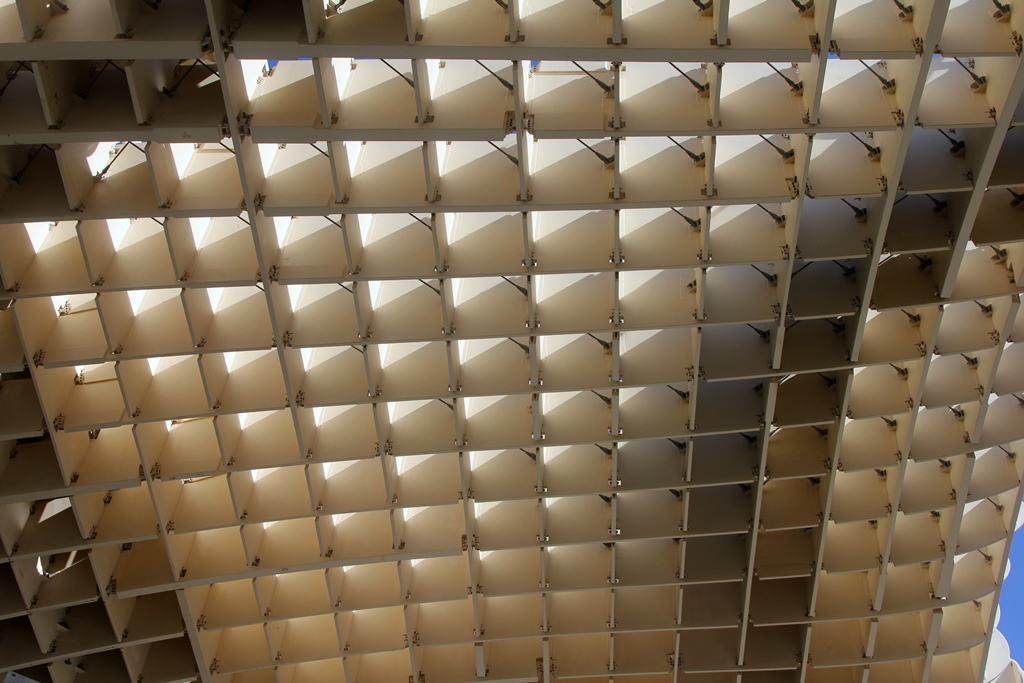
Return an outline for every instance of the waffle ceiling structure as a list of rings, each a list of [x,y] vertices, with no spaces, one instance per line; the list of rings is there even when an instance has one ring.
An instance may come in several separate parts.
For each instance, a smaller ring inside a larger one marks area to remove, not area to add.
[[[0,441],[0,669],[46,683],[473,683],[960,683],[1020,681],[1019,669],[988,666],[999,593],[1021,499],[1024,453],[1024,101],[1024,9],[986,0],[358,0],[325,7],[320,0],[0,0]]]

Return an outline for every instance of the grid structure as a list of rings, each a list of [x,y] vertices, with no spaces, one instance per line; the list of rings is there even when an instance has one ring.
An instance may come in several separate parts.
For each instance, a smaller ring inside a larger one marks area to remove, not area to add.
[[[0,394],[0,619],[0,667],[42,682],[363,683],[553,683],[961,683],[991,680],[986,667],[1024,473],[1024,322],[1018,280],[1024,258],[1024,78],[1021,57],[1024,12],[990,0],[520,0],[247,0],[0,0]]]

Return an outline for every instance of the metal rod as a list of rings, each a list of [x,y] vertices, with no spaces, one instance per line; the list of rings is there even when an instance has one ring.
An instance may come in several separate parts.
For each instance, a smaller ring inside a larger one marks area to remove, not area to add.
[[[973,70],[966,65],[961,62],[959,58],[954,58],[954,61],[964,69],[972,78],[975,84],[979,86],[984,85],[987,81],[986,77],[976,75]]]
[[[602,88],[606,94],[611,94],[613,89],[612,87],[602,81],[585,69],[577,62],[573,60],[572,63]]]
[[[520,291],[521,294],[527,297],[529,297],[528,289],[517,284],[507,277],[505,276],[501,276],[504,281],[505,281]]]
[[[114,155],[103,168],[100,172],[96,174],[96,177],[101,179],[104,178],[109,170],[123,152],[132,143],[122,143],[122,146],[118,149]]]
[[[15,174],[11,176],[11,180],[16,184],[20,183],[22,176],[37,156],[44,148],[52,151],[54,150],[47,145],[38,145],[40,146],[31,148],[29,152],[25,163]]]
[[[589,150],[602,161],[606,164],[610,164],[614,163],[614,155],[609,157],[601,153],[596,150],[591,146],[579,139],[577,141]]]
[[[442,294],[440,289],[435,287],[431,285],[423,279],[419,279],[420,283],[434,291],[437,295],[441,296]]]
[[[857,140],[868,152],[870,157],[874,157],[879,156],[881,152],[880,148],[871,145],[852,132],[848,133]]]
[[[699,155],[694,153],[672,137],[671,136],[667,136],[669,140],[682,150],[695,162],[699,162],[705,160],[705,153],[701,152]]]
[[[107,66],[112,64],[111,60],[106,60],[102,66],[96,71],[87,85],[80,91],[75,94],[83,100],[87,98],[92,88],[98,80]]]
[[[423,225],[429,229],[427,230],[433,230],[433,226],[422,219],[416,216],[412,213],[409,213],[408,215]]]
[[[887,79],[875,71],[863,60],[858,60],[870,73],[876,77],[886,90],[894,89],[895,85],[895,79]]]
[[[750,264],[750,266],[763,276],[767,280],[769,284],[776,284],[778,278],[776,274],[766,272],[757,267],[756,265]]]
[[[492,70],[485,65],[481,60],[473,60],[490,74],[494,77],[511,92],[514,91],[514,87],[510,82],[500,76]]]
[[[519,160],[493,142],[491,141],[487,141],[491,146],[502,154],[518,167],[519,164]]]
[[[745,324],[756,332],[761,339],[767,341],[770,337],[770,330],[762,330],[750,323]]]
[[[857,268],[843,265],[840,261],[836,260],[831,261],[838,266],[843,272],[847,277],[852,276],[856,273],[856,269]]]
[[[899,377],[904,378],[909,375],[909,369],[898,366],[890,362],[889,365],[895,370]]]
[[[795,270],[790,277],[791,281],[794,278],[801,272],[812,265],[812,261],[807,262],[799,268]]]
[[[675,393],[683,400],[688,400],[689,396],[689,392],[681,390],[676,388],[671,385],[665,385]]]
[[[702,93],[707,92],[710,88],[710,83],[706,83],[702,84],[691,77],[672,62],[668,62],[668,64],[693,85],[697,89],[698,93]]]
[[[771,216],[778,226],[781,226],[785,224],[785,217],[775,213],[763,206],[763,205],[759,203],[756,205],[760,208],[770,216]]]
[[[202,66],[215,75],[219,77],[219,73],[209,65],[208,65],[198,59],[191,64],[183,75],[169,88],[166,87],[162,88],[162,92],[168,97],[172,97],[178,88],[196,66]]]
[[[415,84],[413,80],[400,71],[384,59],[378,60],[386,65],[390,69],[407,82],[411,87],[415,88]]]
[[[951,153],[957,154],[965,149],[965,142],[963,141],[957,140],[940,128],[937,131],[942,135],[952,144]]]
[[[1,87],[0,85],[0,97],[2,97],[8,86],[16,77],[19,72],[23,70],[32,71],[24,62],[18,61],[16,65],[8,70],[5,75],[5,81]]]
[[[829,324],[832,328],[835,334],[840,334],[845,331],[846,328],[844,323],[840,322],[838,323],[828,318],[824,318],[825,322]]]
[[[921,320],[921,315],[911,313],[903,309],[900,309],[908,319],[911,324],[914,325],[919,324]]]
[[[866,208],[858,207],[853,204],[849,201],[844,198],[840,198],[841,201],[851,208],[854,212],[856,218],[861,219],[867,216],[868,212]]]
[[[670,207],[672,211],[682,217],[688,224],[691,228],[699,230],[701,226],[701,219],[698,217],[697,219],[693,219],[688,216],[678,209],[674,207]]]
[[[786,150],[777,145],[764,135],[759,133],[759,137],[771,146],[781,155],[784,160],[788,160],[794,158],[794,149]]]
[[[782,78],[783,78],[794,92],[802,92],[803,86],[802,82],[796,82],[791,79],[769,62],[765,63]]]
[[[934,212],[939,213],[945,210],[948,205],[946,201],[941,200],[937,199],[926,193],[925,196],[932,201],[934,205],[933,210]]]

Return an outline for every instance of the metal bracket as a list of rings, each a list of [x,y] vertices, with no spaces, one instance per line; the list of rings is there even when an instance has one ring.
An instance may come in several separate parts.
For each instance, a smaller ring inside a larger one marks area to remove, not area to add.
[[[791,198],[794,199],[798,196],[799,192],[799,187],[798,178],[794,176],[795,177],[787,178],[786,182],[791,194]]]
[[[240,136],[251,136],[251,131],[250,124],[251,126],[252,115],[242,111],[235,117],[238,124]]]

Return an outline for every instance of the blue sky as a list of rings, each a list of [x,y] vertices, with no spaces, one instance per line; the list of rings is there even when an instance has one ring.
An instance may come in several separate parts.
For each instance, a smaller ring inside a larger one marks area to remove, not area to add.
[[[1012,657],[1019,662],[1024,660],[1024,605],[1024,528],[1022,528],[1012,544],[1010,557],[1011,571],[1004,583],[1000,598],[1000,622],[998,628],[1006,637],[1009,643]]]

